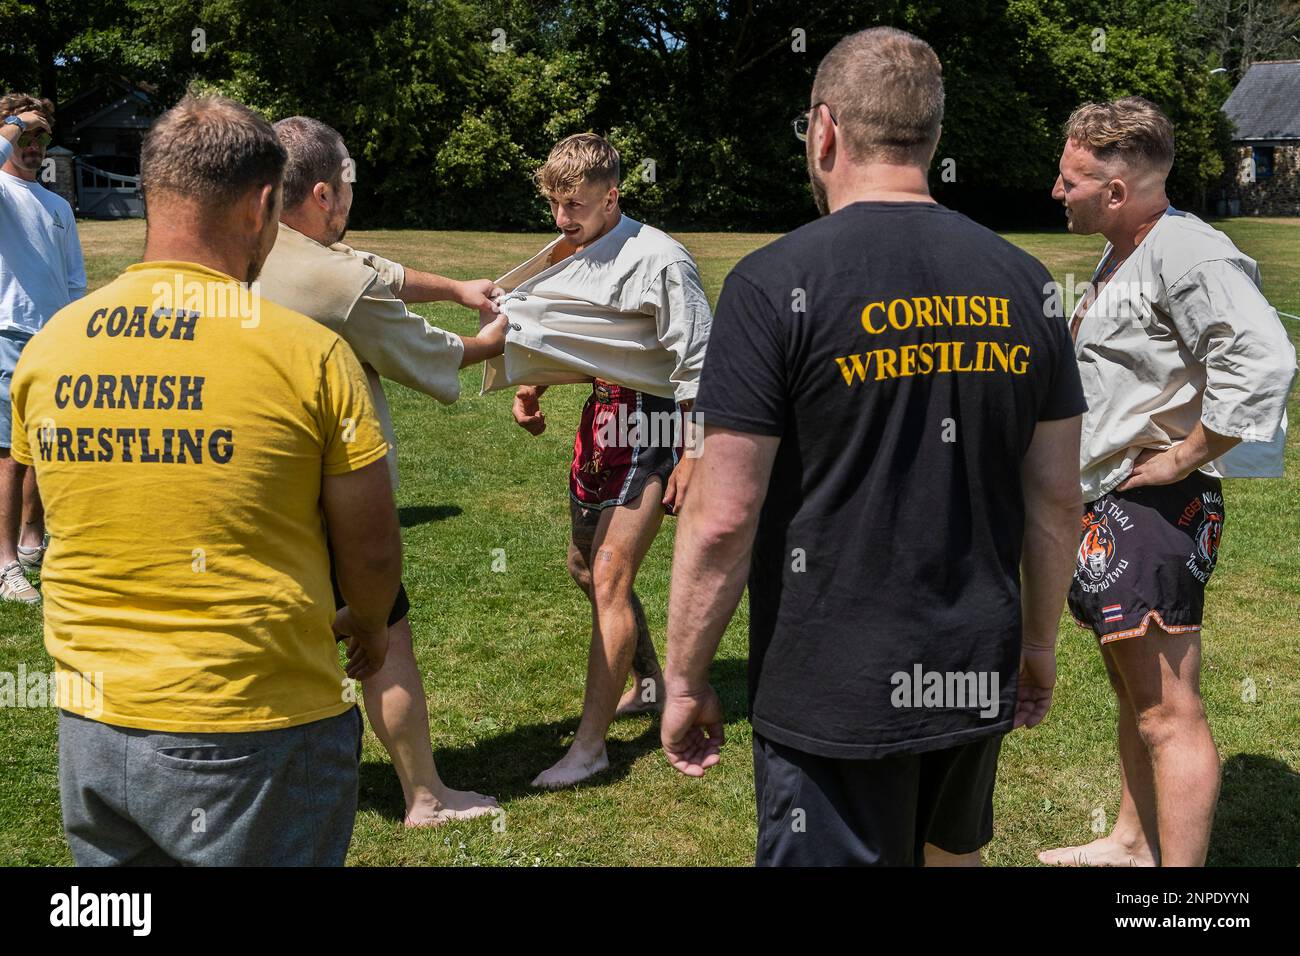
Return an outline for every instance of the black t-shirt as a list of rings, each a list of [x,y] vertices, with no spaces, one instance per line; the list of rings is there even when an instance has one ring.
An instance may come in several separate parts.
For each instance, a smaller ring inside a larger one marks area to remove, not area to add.
[[[1012,727],[1021,627],[1019,571],[1024,515],[1020,468],[1038,421],[1073,417],[1086,409],[1072,346],[1050,275],[1037,260],[962,215],[930,202],[862,202],[806,225],[744,258],[727,278],[717,308],[695,409],[704,425],[781,437],[759,523],[750,573],[750,717],[756,731],[780,743],[827,757],[864,758],[945,748]]]

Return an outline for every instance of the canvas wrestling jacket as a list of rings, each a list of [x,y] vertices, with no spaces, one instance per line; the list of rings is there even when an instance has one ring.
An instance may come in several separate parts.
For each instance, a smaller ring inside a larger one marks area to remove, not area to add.
[[[1276,312],[1261,292],[1258,266],[1223,234],[1194,216],[1170,207],[1100,292],[1081,319],[1075,344],[1088,410],[1084,416],[1080,463],[1083,500],[1092,502],[1125,481],[1142,449],[1164,450],[1186,439],[1199,420],[1214,433],[1242,439],[1241,444],[1199,470],[1217,477],[1274,477],[1282,475],[1287,396],[1296,373],[1296,353]],[[1105,263],[1112,249],[1108,245],[1100,262]]]
[[[406,280],[401,264],[337,243],[327,248],[281,222],[277,239],[258,279],[261,293],[272,301],[311,317],[341,335],[362,362],[385,438],[391,446],[387,462],[393,488],[398,486],[396,435],[380,377],[386,378],[450,404],[459,398],[459,367],[465,350],[459,337],[430,325],[421,317],[409,311],[397,295]]]
[[[695,264],[686,249],[663,232],[623,215],[611,230],[579,253],[551,266],[549,256],[559,238],[496,281],[507,293],[500,303],[510,322],[504,354],[485,363],[483,393],[519,385],[545,385],[584,382],[596,377],[640,391],[681,402],[694,400],[713,318]]]

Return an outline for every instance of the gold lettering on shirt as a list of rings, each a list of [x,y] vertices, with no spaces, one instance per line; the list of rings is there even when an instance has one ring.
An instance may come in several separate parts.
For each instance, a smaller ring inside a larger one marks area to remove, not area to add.
[[[847,386],[874,381],[952,373],[996,373],[1024,375],[1029,369],[1030,345],[989,339],[973,341],[945,341],[910,343],[873,348],[859,353],[835,357],[837,367]],[[989,295],[932,295],[870,301],[864,305],[859,315],[860,326],[870,335],[945,326],[990,329],[1010,329],[1009,298]]]

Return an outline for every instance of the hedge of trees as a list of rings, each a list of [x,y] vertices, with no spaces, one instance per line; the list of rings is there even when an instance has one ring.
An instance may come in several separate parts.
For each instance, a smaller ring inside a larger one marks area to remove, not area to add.
[[[557,138],[588,128],[609,135],[624,155],[626,208],[645,220],[673,228],[786,229],[812,215],[801,146],[789,122],[806,105],[819,58],[845,33],[881,23],[908,29],[932,43],[944,64],[948,108],[932,182],[938,199],[998,225],[1060,221],[1048,195],[1060,150],[1060,126],[1073,107],[1087,100],[1137,93],[1161,103],[1177,124],[1179,154],[1171,182],[1175,202],[1201,208],[1224,172],[1230,131],[1219,108],[1245,66],[1254,59],[1294,54],[1298,5],[1280,0],[946,0],[535,0],[289,0],[0,0],[0,86],[39,91],[61,102],[108,74],[152,85],[160,110],[193,86],[233,95],[274,119],[300,113],[318,117],[342,131],[357,162],[357,224],[488,229],[535,228],[548,222],[528,176]]]

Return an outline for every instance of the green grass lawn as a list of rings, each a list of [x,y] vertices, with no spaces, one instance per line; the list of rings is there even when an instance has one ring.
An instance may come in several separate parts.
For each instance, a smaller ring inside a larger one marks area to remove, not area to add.
[[[749,865],[755,838],[750,728],[745,718],[746,611],[743,604],[723,639],[713,677],[729,716],[723,762],[702,780],[688,780],[669,768],[658,750],[657,723],[646,716],[617,723],[611,736],[610,770],[579,790],[531,793],[529,780],[561,755],[581,711],[590,611],[564,569],[568,521],[566,476],[583,388],[557,387],[547,394],[548,431],[534,439],[512,423],[508,390],[479,398],[480,369],[462,372],[463,399],[451,408],[392,384],[388,388],[400,439],[400,504],[411,617],[431,712],[433,746],[447,782],[498,794],[506,810],[504,831],[487,820],[423,831],[403,830],[401,792],[386,753],[367,731],[358,819],[350,857],[352,864],[615,865]],[[1292,429],[1286,479],[1225,482],[1228,516],[1219,564],[1209,588],[1203,691],[1226,774],[1209,860],[1212,865],[1296,865],[1300,859],[1300,684],[1295,635],[1300,615],[1300,439]],[[1040,848],[1087,840],[1097,807],[1110,823],[1118,809],[1119,783],[1113,736],[1115,703],[1091,636],[1071,624],[1062,624],[1058,688],[1053,709],[1039,729],[1013,733],[1004,745],[996,797],[996,831],[985,857],[991,865],[1032,865]],[[9,709],[0,719],[0,865],[71,863],[61,830],[57,784],[56,711]],[[542,235],[374,231],[351,234],[349,241],[409,265],[462,278],[499,275],[550,238]],[[1300,315],[1300,220],[1235,220],[1219,224],[1259,262],[1270,299],[1278,309]],[[109,280],[141,253],[143,224],[86,222],[81,227],[92,288]],[[0,671],[49,670],[38,609],[0,605]],[[1044,261],[1059,280],[1087,281],[1101,245],[1098,239],[1043,232],[1008,236]],[[733,262],[772,236],[692,233],[678,236],[698,259],[706,289],[714,300]],[[662,654],[673,530],[668,520],[639,577],[638,589]],[[432,323],[463,333],[472,332],[474,316],[455,306],[419,307]],[[508,556],[504,574],[491,571],[496,548]],[[1247,677],[1257,688],[1253,703],[1242,699]]]

